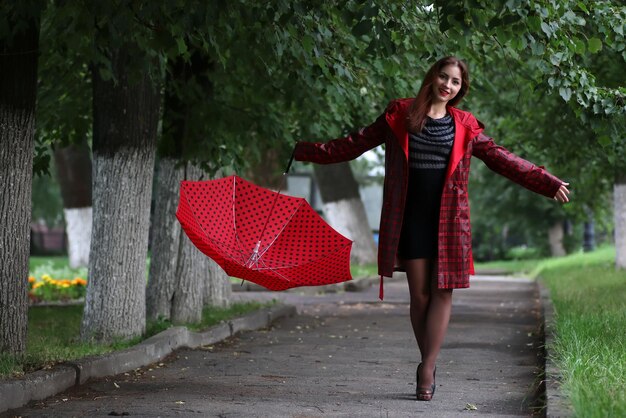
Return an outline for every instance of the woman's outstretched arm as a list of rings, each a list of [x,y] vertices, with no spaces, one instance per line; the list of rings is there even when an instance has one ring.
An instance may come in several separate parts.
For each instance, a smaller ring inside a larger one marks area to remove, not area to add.
[[[568,197],[569,191],[566,186],[569,185],[553,175],[543,168],[532,163],[514,154],[503,147],[496,144],[491,137],[489,137],[482,132],[474,138],[472,151],[473,155],[481,159],[489,168],[532,191],[554,199],[563,203],[569,201]]]
[[[294,152],[294,158],[298,161],[306,161],[321,164],[328,164],[348,161],[354,159],[369,150],[383,143],[388,132],[389,127],[383,114],[372,124],[355,132],[351,133],[346,137],[332,140],[326,143],[316,142],[297,142]]]

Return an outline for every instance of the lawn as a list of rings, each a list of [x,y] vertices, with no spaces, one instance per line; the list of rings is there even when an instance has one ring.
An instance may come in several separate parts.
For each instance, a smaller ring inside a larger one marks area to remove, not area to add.
[[[14,376],[48,367],[59,362],[81,358],[86,356],[105,353],[129,347],[171,326],[168,321],[161,321],[148,324],[145,336],[129,341],[115,343],[108,345],[88,344],[79,342],[79,334],[83,305],[71,306],[33,306],[29,308],[27,347],[26,353],[20,358],[0,353],[0,377]],[[229,308],[206,307],[203,312],[203,318],[200,323],[187,325],[190,329],[197,330],[205,329],[220,322],[261,308],[266,305],[256,302],[232,304]]]
[[[615,250],[609,246],[589,253],[581,253],[555,259],[536,260],[529,264],[501,263],[497,267],[511,271],[520,268],[531,277],[538,277],[550,290],[556,313],[554,359],[563,374],[563,389],[573,407],[575,417],[626,417],[626,271],[616,271],[614,264]]]
[[[52,306],[40,306],[34,305],[29,308],[27,347],[26,353],[19,357],[0,353],[0,377],[15,376],[48,367],[63,361],[73,360],[91,355],[101,354],[129,347],[172,326],[169,321],[158,321],[147,324],[145,335],[129,341],[122,341],[107,345],[80,342],[79,336],[83,305]],[[30,257],[30,277],[40,282],[51,281],[41,277],[52,276],[52,281],[71,278],[76,276],[87,277],[86,269],[71,269],[68,265],[68,258],[63,256],[56,257]],[[255,302],[233,304],[227,308],[205,307],[201,323],[186,325],[193,330],[202,330],[225,320],[245,314],[268,305]],[[38,293],[44,301],[50,299],[48,292]],[[45,288],[41,287],[34,292]]]

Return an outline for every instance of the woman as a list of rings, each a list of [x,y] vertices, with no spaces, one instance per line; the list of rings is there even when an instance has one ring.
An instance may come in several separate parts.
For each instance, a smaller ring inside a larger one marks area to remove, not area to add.
[[[379,145],[385,144],[385,176],[379,240],[378,269],[381,277],[380,298],[384,298],[382,276],[391,277],[396,266],[406,271],[410,294],[410,318],[422,359],[416,371],[416,395],[418,400],[430,401],[435,392],[435,365],[448,325],[452,303],[452,288],[469,288],[469,275],[474,273],[473,268],[467,188],[471,156],[477,156],[494,171],[531,190],[564,203],[568,201],[568,185],[539,167],[509,152],[483,133],[484,126],[470,113],[453,107],[467,94],[470,84],[467,66],[462,60],[451,56],[443,58],[433,65],[427,73],[416,98],[394,100],[374,123],[348,136],[325,143],[298,142],[294,154],[296,160],[327,164],[350,160]]]

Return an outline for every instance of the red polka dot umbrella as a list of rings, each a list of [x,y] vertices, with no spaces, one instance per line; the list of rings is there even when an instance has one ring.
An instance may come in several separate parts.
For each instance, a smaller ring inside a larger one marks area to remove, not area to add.
[[[181,185],[179,206],[176,215],[184,230],[196,247],[219,264],[228,275],[251,281],[271,290],[284,290],[292,287],[323,285],[351,280],[349,264],[352,241],[341,235],[326,223],[304,199],[288,196],[259,187],[236,176],[231,177],[208,181],[183,181]]]

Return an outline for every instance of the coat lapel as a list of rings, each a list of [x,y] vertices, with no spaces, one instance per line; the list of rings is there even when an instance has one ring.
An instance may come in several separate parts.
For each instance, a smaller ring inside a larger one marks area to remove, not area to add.
[[[405,157],[408,162],[408,134],[406,117],[410,103],[410,100],[405,100],[403,101],[398,101],[395,111],[386,113],[386,120],[394,134],[404,153]]]
[[[467,133],[467,128],[460,120],[462,116],[454,107],[448,107],[448,112],[453,116],[455,127],[455,133],[454,140],[449,162],[447,169],[445,183],[449,180],[463,156],[467,147],[468,136]]]

